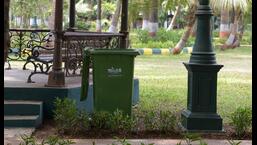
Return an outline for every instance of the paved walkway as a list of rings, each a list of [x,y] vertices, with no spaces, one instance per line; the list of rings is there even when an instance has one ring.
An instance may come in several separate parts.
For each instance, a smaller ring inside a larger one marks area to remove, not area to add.
[[[15,128],[9,129],[5,128],[4,131],[4,145],[19,145],[20,141],[20,136],[25,134],[29,136],[33,133],[35,129],[33,128]],[[130,139],[126,141],[128,142],[132,145],[141,145],[141,143],[144,143],[146,145],[150,145],[148,144],[154,143],[154,145],[175,145],[181,141],[182,140],[174,139]],[[110,145],[113,143],[119,145],[121,144],[116,142],[118,141],[114,139],[73,139],[71,140],[75,142],[75,145],[93,145],[93,141],[95,144],[96,145]],[[206,139],[208,140],[203,140],[210,145],[230,145],[227,140],[214,140]],[[250,140],[242,140],[240,145],[252,145],[252,141]],[[197,141],[192,144],[193,145],[199,145],[199,142]],[[185,145],[185,142],[182,142],[182,145]]]
[[[35,128],[4,128],[4,145],[19,145],[21,137],[21,135],[25,135],[30,136],[35,130]]]
[[[141,145],[141,143],[144,143],[146,145],[150,145],[148,144],[154,143],[154,145],[175,145],[181,141],[182,140],[172,139],[129,139],[131,140],[126,140],[132,145]],[[76,144],[74,145],[93,145],[93,142],[95,142],[95,145],[110,145],[113,143],[119,144],[112,139],[80,139],[78,140],[72,140],[76,142]],[[203,140],[209,145],[230,145],[227,140]],[[252,141],[248,140],[243,140],[241,144],[239,145],[252,145]],[[199,145],[199,141],[195,141],[197,142],[193,142],[192,145]],[[186,145],[186,143],[184,142],[182,142],[182,145]]]

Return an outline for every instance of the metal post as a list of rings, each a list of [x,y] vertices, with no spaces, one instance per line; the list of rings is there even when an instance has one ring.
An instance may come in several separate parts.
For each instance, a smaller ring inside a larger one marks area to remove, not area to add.
[[[96,30],[97,32],[101,32],[101,12],[102,14],[101,7],[101,0],[97,0],[97,15],[96,26]]]
[[[6,0],[4,4],[4,62],[3,62],[5,66],[5,62],[7,61],[8,54],[8,50],[10,46],[10,42],[9,29],[9,24],[10,20],[9,20],[10,4],[10,0]]]
[[[75,26],[75,12],[76,14],[75,9],[75,0],[70,0],[69,15],[69,30],[73,31]]]
[[[123,49],[127,49],[128,47],[128,38],[129,34],[128,29],[128,0],[122,0],[122,5],[121,20],[121,28],[120,33],[123,33],[124,35],[125,36],[121,37],[120,44],[120,48]]]
[[[209,5],[209,0],[199,0],[199,4],[198,9],[196,13],[197,19],[197,26],[196,39],[190,59],[189,63],[183,63],[188,71],[188,84],[187,109],[183,111],[181,115],[182,121],[182,126],[184,130],[191,131],[212,131],[216,132],[218,131],[222,131],[222,119],[217,113],[217,73],[223,66],[216,63],[216,59],[212,44],[211,35],[211,18],[213,14],[211,9]]]
[[[65,84],[65,80],[64,73],[62,67],[62,56],[61,52],[62,46],[62,42],[63,30],[62,32],[63,26],[62,27],[63,17],[63,0],[56,0],[55,3],[55,13],[54,32],[55,37],[54,48],[54,54],[52,71],[49,73],[48,82],[46,85],[46,86],[51,87],[63,87]]]

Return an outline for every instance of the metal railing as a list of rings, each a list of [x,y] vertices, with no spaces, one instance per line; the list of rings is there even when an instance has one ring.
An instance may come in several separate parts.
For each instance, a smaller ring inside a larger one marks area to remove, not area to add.
[[[82,62],[83,56],[83,48],[89,48],[114,49],[118,49],[120,45],[120,39],[124,35],[120,33],[89,32],[83,31],[73,31],[75,32],[64,31],[62,39],[62,44],[63,48],[61,53],[63,59],[66,76],[74,76],[81,75]],[[53,49],[47,53],[47,46],[51,39],[53,40],[54,35],[50,30],[22,29],[10,29],[10,47],[8,57],[8,61],[21,60],[27,61],[23,64],[23,69],[26,69],[26,65],[29,63],[33,63],[34,69],[33,74],[39,73],[43,73],[45,74],[49,71],[49,68],[46,68],[47,72],[43,71],[43,65],[45,62],[38,61],[43,59],[37,59],[37,57],[45,56],[40,53],[48,54],[48,59],[54,59],[49,57],[49,53],[53,55]],[[37,70],[38,67],[42,69]],[[42,51],[38,50],[42,48]],[[34,62],[32,61],[36,61],[38,62]]]
[[[24,29],[11,29],[9,30],[10,40],[10,48],[8,54],[8,58],[7,58],[9,61],[14,60],[26,60],[28,56],[32,55],[31,54],[31,49],[36,46],[40,46],[45,45],[43,44],[47,42],[48,37],[52,35],[53,34],[49,31],[51,30],[42,30]]]

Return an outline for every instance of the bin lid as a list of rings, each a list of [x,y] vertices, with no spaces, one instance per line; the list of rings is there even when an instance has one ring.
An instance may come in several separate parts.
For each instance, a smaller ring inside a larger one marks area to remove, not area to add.
[[[131,55],[135,56],[140,54],[138,50],[132,49],[94,49],[90,51],[90,54],[95,55],[99,55],[99,54],[101,55],[105,54],[109,55],[107,54],[120,55]]]

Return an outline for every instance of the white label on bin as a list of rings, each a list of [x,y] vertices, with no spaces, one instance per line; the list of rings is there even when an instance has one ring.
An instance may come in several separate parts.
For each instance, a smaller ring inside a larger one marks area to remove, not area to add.
[[[108,76],[121,76],[122,70],[121,68],[116,68],[112,67],[108,69],[107,68]]]

